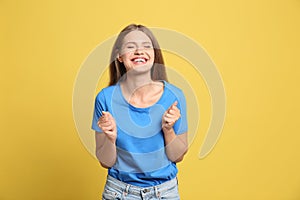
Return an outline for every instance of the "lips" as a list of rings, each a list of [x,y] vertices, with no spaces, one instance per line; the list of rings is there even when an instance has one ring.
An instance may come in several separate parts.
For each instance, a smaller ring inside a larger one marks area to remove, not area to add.
[[[139,63],[146,63],[148,59],[144,57],[133,57],[135,58],[131,59],[131,61],[138,64]]]

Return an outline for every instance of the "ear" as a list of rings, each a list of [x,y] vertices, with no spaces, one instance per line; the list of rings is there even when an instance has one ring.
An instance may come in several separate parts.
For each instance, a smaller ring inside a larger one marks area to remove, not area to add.
[[[117,56],[118,61],[122,63],[123,61],[122,57],[120,57],[119,53]]]

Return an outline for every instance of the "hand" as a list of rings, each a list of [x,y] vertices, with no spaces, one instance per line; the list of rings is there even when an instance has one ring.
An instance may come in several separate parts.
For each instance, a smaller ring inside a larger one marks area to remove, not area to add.
[[[115,121],[111,114],[108,112],[103,111],[102,114],[102,115],[99,119],[98,123],[97,123],[99,127],[107,137],[108,139],[114,143],[115,143],[117,136],[117,130]]]
[[[176,100],[167,110],[164,114],[162,118],[162,128],[165,130],[169,130],[174,126],[175,122],[179,119],[181,115],[180,116],[180,111],[177,106],[178,102]]]

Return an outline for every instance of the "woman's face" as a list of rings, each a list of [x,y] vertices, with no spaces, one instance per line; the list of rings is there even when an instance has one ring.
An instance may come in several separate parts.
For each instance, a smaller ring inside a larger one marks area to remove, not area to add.
[[[146,34],[141,31],[135,30],[136,31],[132,31],[125,36],[122,43],[120,53],[118,60],[121,62],[123,62],[125,66],[127,71],[134,69],[138,71],[143,70],[150,70],[154,62],[154,52],[153,45],[150,39]]]

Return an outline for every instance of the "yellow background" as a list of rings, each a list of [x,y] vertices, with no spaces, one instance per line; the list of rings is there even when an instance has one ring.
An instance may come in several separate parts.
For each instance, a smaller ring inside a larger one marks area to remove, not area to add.
[[[72,109],[72,93],[75,79],[82,62],[97,45],[130,23],[141,23],[151,27],[161,27],[178,31],[194,39],[205,48],[217,66],[223,79],[227,98],[227,113],[224,128],[220,139],[212,152],[205,158],[199,161],[198,154],[204,137],[202,133],[197,136],[183,162],[179,164],[180,192],[183,200],[196,199],[221,200],[225,199],[236,200],[300,200],[300,125],[299,121],[300,105],[299,83],[300,75],[300,0],[207,1],[189,0],[175,2],[155,0],[151,1],[76,1],[0,0],[0,64],[1,68],[0,79],[0,136],[0,200],[34,200],[38,199],[61,200],[95,200],[99,198],[104,182],[106,172],[88,152],[82,144],[74,124]],[[200,128],[204,134],[206,128]]]

